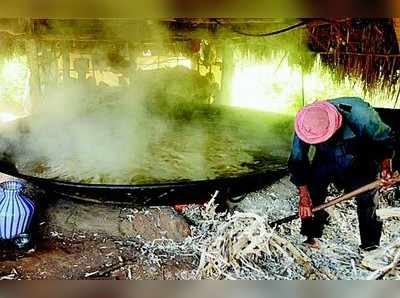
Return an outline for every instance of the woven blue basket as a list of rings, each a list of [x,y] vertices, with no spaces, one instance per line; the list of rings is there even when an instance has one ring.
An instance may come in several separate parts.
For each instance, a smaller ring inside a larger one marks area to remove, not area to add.
[[[0,239],[13,239],[26,232],[30,225],[34,214],[35,208],[33,202],[28,198],[22,194],[23,183],[17,181],[7,181],[0,184]]]

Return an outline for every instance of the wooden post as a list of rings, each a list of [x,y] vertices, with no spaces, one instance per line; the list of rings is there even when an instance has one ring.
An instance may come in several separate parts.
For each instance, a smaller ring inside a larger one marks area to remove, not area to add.
[[[192,53],[191,58],[191,63],[192,69],[197,71],[198,73],[199,71],[199,62],[198,64],[199,59],[199,55],[196,53]]]
[[[234,73],[233,49],[231,45],[229,44],[224,44],[223,47],[222,54],[223,52],[222,61],[222,67],[221,90],[221,97],[218,101],[219,104],[229,105],[229,104],[231,100],[231,93],[232,81]]]
[[[51,64],[50,68],[51,70],[52,82],[53,84],[57,84],[59,80],[59,68],[58,61],[56,53],[56,44],[53,42],[51,45]]]
[[[190,47],[191,56],[190,54],[191,64],[191,68],[196,71],[199,72],[199,59],[201,47],[201,41],[198,39],[191,39],[190,42],[189,49]]]
[[[30,107],[31,113],[34,113],[38,105],[42,100],[41,83],[40,78],[39,67],[37,41],[33,38],[26,39],[26,50],[29,68],[30,70],[30,78],[29,82],[30,96],[30,102],[31,100]]]
[[[69,81],[70,79],[70,44],[67,40],[64,45],[63,54],[63,79],[64,83]]]
[[[74,69],[78,74],[78,81],[82,81],[80,82],[86,81],[86,76],[89,71],[89,59],[85,58],[76,58],[78,59],[74,59]]]
[[[130,65],[129,70],[129,81],[131,85],[132,83],[135,78],[135,74],[137,71],[137,60],[138,50],[136,46],[130,43],[129,44],[128,46],[129,56]]]

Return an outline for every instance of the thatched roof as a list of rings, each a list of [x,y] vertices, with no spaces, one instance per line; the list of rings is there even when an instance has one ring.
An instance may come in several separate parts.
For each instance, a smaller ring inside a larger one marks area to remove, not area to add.
[[[309,43],[311,50],[320,54],[323,62],[330,66],[340,78],[348,75],[355,76],[362,79],[368,89],[387,87],[393,91],[399,79],[400,62],[399,47],[392,19],[350,19],[339,22],[332,21],[330,24],[309,27]]]
[[[321,55],[322,61],[334,71],[339,79],[349,76],[355,76],[364,80],[366,89],[389,88],[393,94],[400,75],[400,60],[398,39],[395,33],[400,34],[400,26],[398,20],[388,19],[343,19],[339,20],[317,19],[254,19],[172,18],[170,19],[146,20],[114,19],[104,20],[81,19],[77,20],[53,20],[0,19],[0,56],[11,55],[16,49],[23,50],[23,40],[34,38],[40,42],[57,43],[68,41],[84,44],[88,47],[103,44],[126,44],[142,49],[148,47],[161,47],[165,50],[186,55],[191,55],[191,41],[196,40],[207,40],[218,50],[228,44],[236,49],[241,55],[261,59],[268,58],[278,52],[286,52],[290,63],[300,65],[307,71],[312,64],[317,53]]]

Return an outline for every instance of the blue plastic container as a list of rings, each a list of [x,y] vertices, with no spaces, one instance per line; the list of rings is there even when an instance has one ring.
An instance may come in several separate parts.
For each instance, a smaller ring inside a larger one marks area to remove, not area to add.
[[[33,202],[28,198],[22,194],[23,183],[16,181],[7,181],[0,184],[0,239],[13,239],[26,232],[31,224],[35,209]]]

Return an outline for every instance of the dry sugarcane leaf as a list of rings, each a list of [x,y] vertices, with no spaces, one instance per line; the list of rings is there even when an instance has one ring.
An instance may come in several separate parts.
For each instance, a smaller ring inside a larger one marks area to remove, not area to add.
[[[391,254],[394,255],[394,253],[390,253],[396,251],[400,246],[400,240],[393,243],[388,246],[366,253],[362,260],[361,261],[361,265],[366,268],[370,270],[377,270],[383,266],[385,266],[384,259],[386,257]]]
[[[292,243],[281,237],[276,234],[274,234],[270,237],[275,241],[288,252],[300,263],[305,267],[305,270],[309,275],[313,273],[319,278],[326,279],[332,279],[334,278],[330,276],[330,274],[326,272],[322,272],[321,270],[314,267],[310,258],[303,252],[294,246]]]
[[[397,247],[396,253],[391,263],[385,266],[380,268],[367,277],[367,280],[371,280],[382,279],[385,275],[391,271],[396,268],[399,263],[400,259],[400,249],[398,248]]]
[[[385,263],[383,260],[383,259],[387,253],[387,251],[382,249],[383,250],[381,250],[368,254],[367,253],[361,261],[361,265],[366,268],[373,271],[378,269],[385,265]]]
[[[386,219],[394,217],[400,217],[400,208],[381,208],[383,209],[378,209],[376,212],[377,216],[378,216],[382,219]]]

